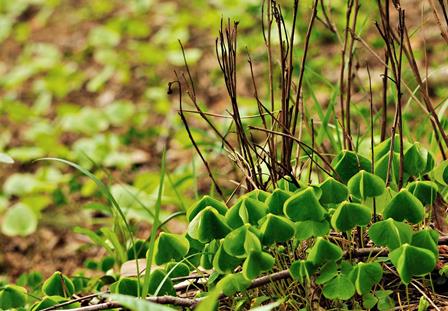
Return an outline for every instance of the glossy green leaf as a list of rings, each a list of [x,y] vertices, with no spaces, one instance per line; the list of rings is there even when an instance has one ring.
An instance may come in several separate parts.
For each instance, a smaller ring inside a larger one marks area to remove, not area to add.
[[[137,279],[133,278],[121,278],[121,279],[111,286],[111,290],[113,293],[137,297],[138,295],[138,283]]]
[[[183,277],[188,276],[190,273],[190,269],[188,265],[182,262],[171,262],[165,265],[165,272],[170,275],[169,276],[170,278]]]
[[[436,259],[433,253],[429,250],[413,246],[406,243],[400,247],[396,249],[389,254],[389,257],[396,268],[399,275],[401,279],[404,284],[409,284],[414,276],[422,276],[431,272],[434,270],[436,263]]]
[[[385,154],[382,158],[378,159],[375,163],[375,167],[374,171],[375,175],[381,177],[384,181],[386,180],[389,162],[389,154]],[[393,155],[391,165],[390,178],[390,182],[395,185],[397,184],[399,173],[399,153],[395,152]]]
[[[201,211],[207,207],[211,207],[215,209],[219,214],[224,215],[226,214],[227,210],[228,210],[226,205],[220,201],[217,200],[207,195],[205,195],[198,201],[191,206],[187,211],[187,219],[191,222],[196,215]]]
[[[326,283],[335,277],[338,273],[338,266],[335,261],[329,261],[321,267],[319,275],[316,279],[316,284],[321,285]]]
[[[242,273],[237,273],[233,274],[229,274],[219,281],[216,286],[221,289],[224,294],[225,295],[229,297],[233,295],[238,292],[244,291],[246,289],[251,285],[251,281],[245,277]]]
[[[156,269],[152,271],[151,271],[148,285],[149,285],[148,289],[148,293],[154,295],[158,289],[158,291],[157,296],[161,296],[168,295],[175,296],[176,292],[173,286],[171,279],[166,277],[166,273],[162,270],[160,269]],[[160,284],[162,284],[161,288]]]
[[[349,193],[347,186],[331,177],[322,182],[319,186],[322,191],[322,194],[320,198],[320,203],[324,205],[329,204],[337,204],[348,199]]]
[[[442,185],[447,186],[448,184],[448,160],[445,160],[439,164],[431,171],[430,175],[432,180]]]
[[[422,203],[422,204],[426,206],[428,205],[432,205],[436,198],[438,193],[438,189],[437,185],[433,182],[429,181],[415,181],[410,183],[409,183],[406,188],[410,191],[409,192],[419,199]]]
[[[285,217],[279,216],[272,214],[268,214],[265,219],[260,228],[260,232],[262,233],[262,243],[265,245],[271,245],[277,242],[283,242],[289,240],[294,234],[294,228],[292,222]]]
[[[27,299],[27,292],[25,288],[19,286],[13,285],[7,285],[0,290],[0,309],[6,310],[11,309],[23,307],[25,306]]]
[[[315,265],[319,265],[326,262],[331,261],[336,261],[341,258],[343,253],[341,248],[337,245],[336,245],[321,237],[318,237],[314,245],[311,249],[308,255],[307,260],[311,262]]]
[[[408,224],[396,221],[391,218],[378,222],[374,224],[369,228],[368,233],[370,238],[376,245],[381,246],[386,246],[391,250],[395,249],[399,247],[405,243],[410,243],[412,239],[412,227]]]
[[[251,224],[256,225],[259,220],[266,215],[267,206],[262,202],[246,196],[239,200],[235,205],[230,208],[226,214],[226,220],[229,226],[235,229],[247,223]]]
[[[219,239],[225,237],[231,230],[227,224],[225,219],[223,215],[219,214],[213,207],[208,206],[196,215],[190,223],[188,227],[188,234],[194,239],[198,240],[203,243],[206,243],[214,239]]]
[[[37,229],[38,221],[36,214],[29,206],[22,203],[17,203],[9,208],[4,215],[1,228],[3,234],[10,236],[26,236],[32,234]]]
[[[297,260],[292,263],[289,269],[289,271],[293,279],[297,281],[302,284],[306,281],[310,282],[310,278],[313,273],[315,269],[314,265],[309,261],[303,260]]]
[[[385,190],[385,184],[383,180],[379,177],[373,174],[363,170],[361,170],[351,178],[348,182],[348,188],[351,194],[357,198],[364,200],[370,197],[376,197],[381,195]]]
[[[268,192],[258,189],[252,191],[247,194],[247,197],[261,202],[266,202],[266,201],[270,196],[271,194]]]
[[[238,228],[229,233],[225,238],[223,242],[223,246],[225,251],[229,254],[235,257],[240,258],[245,258],[252,251],[261,251],[262,249],[261,243],[257,236],[253,233],[250,224],[246,224]]]
[[[170,261],[174,259],[174,260],[178,261],[182,259],[188,253],[189,247],[189,242],[184,236],[180,235],[163,232],[161,232],[155,244],[155,262],[157,265],[161,265]]]
[[[333,300],[347,300],[351,298],[355,293],[355,288],[353,284],[347,276],[340,274],[324,285],[322,292],[325,298]]]
[[[370,161],[366,158],[352,151],[345,150],[339,153],[332,163],[333,167],[340,177],[340,181],[346,184],[352,177],[361,170],[370,170],[371,165]]]
[[[423,173],[426,167],[427,157],[427,152],[425,152],[419,143],[414,143],[411,147],[406,150],[404,154],[404,171],[411,176],[418,176]]]
[[[351,273],[351,279],[354,285],[358,294],[361,295],[368,293],[372,288],[375,285],[381,281],[383,274],[383,270],[380,264],[376,262],[370,263],[359,262],[354,268]]]
[[[350,230],[358,226],[366,226],[370,222],[371,218],[371,211],[368,207],[361,204],[345,201],[338,206],[331,219],[331,223],[333,227],[337,230],[341,232],[345,232]]]
[[[44,282],[42,286],[42,290],[46,295],[51,296],[71,297],[74,293],[74,286],[72,281],[67,277],[61,273],[62,272],[57,271]]]
[[[213,268],[218,272],[222,274],[234,273],[235,268],[241,264],[242,260],[227,253],[222,245],[221,245],[215,255],[213,261]]]
[[[285,203],[284,208],[284,212],[286,216],[290,219],[294,221],[305,221],[310,220],[319,222],[323,220],[326,213],[326,211],[321,205],[318,200],[312,187],[308,187],[308,188],[295,194],[288,199]]]
[[[306,240],[312,237],[317,237],[327,235],[330,229],[330,225],[328,221],[324,220],[320,222],[308,220],[309,221],[297,222],[294,224],[295,230],[295,238],[300,241]]]
[[[411,245],[429,250],[434,254],[435,258],[439,257],[438,245],[439,237],[439,233],[436,231],[432,229],[423,229],[423,230],[416,232],[413,236]]]
[[[242,269],[243,275],[248,279],[253,279],[259,276],[263,272],[269,271],[274,267],[275,259],[271,255],[265,252],[251,252],[244,262]]]
[[[423,204],[405,188],[403,188],[398,193],[390,202],[385,208],[383,212],[384,219],[390,218],[399,221],[407,220],[412,223],[415,224],[419,223],[423,221],[425,212]]]
[[[279,189],[275,189],[272,193],[270,197],[266,200],[267,209],[267,213],[271,213],[277,215],[281,215],[285,214],[283,212],[284,204],[286,201],[292,194],[292,193]]]

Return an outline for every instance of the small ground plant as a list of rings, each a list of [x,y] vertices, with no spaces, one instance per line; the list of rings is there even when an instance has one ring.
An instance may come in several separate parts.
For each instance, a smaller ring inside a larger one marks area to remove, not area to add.
[[[176,72],[177,80],[169,84],[169,93],[178,88],[180,115],[193,146],[204,163],[217,195],[206,195],[182,212],[173,214],[164,220],[159,219],[165,174],[165,156],[163,161],[151,235],[145,240],[136,239],[121,207],[104,183],[86,169],[65,160],[55,159],[77,169],[91,179],[109,201],[115,224],[114,229],[102,228],[100,234],[86,230],[82,232],[108,252],[100,261],[87,261],[85,271],[71,277],[56,272],[44,281],[38,273],[25,274],[16,284],[0,284],[0,309],[21,309],[40,310],[73,309],[81,311],[126,308],[133,310],[163,310],[192,309],[202,311],[221,309],[238,310],[345,310],[438,309],[445,304],[443,286],[447,281],[447,268],[441,260],[446,252],[448,177],[446,118],[432,103],[428,86],[422,77],[411,45],[404,12],[399,1],[377,1],[377,28],[385,53],[381,109],[375,109],[370,71],[368,65],[367,113],[356,112],[351,98],[353,87],[364,87],[354,82],[355,43],[362,42],[358,18],[363,14],[358,0],[347,0],[344,30],[338,37],[342,44],[340,81],[325,114],[308,82],[307,56],[316,19],[338,35],[337,28],[327,13],[324,1],[312,1],[312,8],[303,38],[300,61],[296,61],[296,23],[299,16],[299,1],[294,1],[294,8],[282,8],[275,0],[263,1],[262,29],[267,51],[267,88],[258,88],[252,57],[248,57],[255,102],[259,112],[257,121],[245,121],[237,93],[237,24],[223,23],[216,44],[217,56],[229,96],[231,125],[227,132],[222,133],[209,114],[202,110],[188,64],[184,75]],[[215,169],[208,162],[194,136],[187,119],[183,91],[188,95],[190,102],[240,170],[236,189],[230,193],[221,185]],[[405,96],[424,111],[425,125],[429,128],[427,140],[421,144],[406,136],[403,114]],[[164,225],[176,216],[185,216],[188,227],[184,234],[175,234],[165,230]],[[447,15],[445,6],[441,0],[439,5],[431,3],[445,39],[446,32],[442,17]],[[321,128],[317,127],[306,106],[306,99],[317,104]],[[406,74],[412,74],[415,90],[410,89]],[[292,27],[288,29],[284,13],[290,15]],[[95,278],[87,274],[88,270],[98,272]],[[277,56],[280,62],[278,69],[273,62]],[[376,123],[380,124],[381,132],[375,133]]]

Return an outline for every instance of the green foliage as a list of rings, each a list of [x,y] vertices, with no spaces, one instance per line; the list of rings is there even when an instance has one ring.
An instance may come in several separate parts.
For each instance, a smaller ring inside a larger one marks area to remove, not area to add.
[[[361,170],[351,178],[348,182],[348,187],[352,195],[363,200],[364,200],[370,197],[376,197],[381,195],[385,190],[385,185],[382,179],[375,175],[371,173]]]
[[[392,251],[389,255],[391,262],[393,263],[397,270],[403,283],[405,284],[409,284],[414,276],[421,276],[429,273],[435,269],[436,259],[433,253],[429,250],[414,246],[404,243],[403,245],[396,249]]]
[[[26,305],[27,298],[26,293],[27,293],[25,288],[13,285],[8,285],[1,289],[0,290],[0,308],[5,310],[23,307]]]
[[[284,212],[287,217],[293,221],[315,221],[319,222],[323,220],[327,211],[322,207],[317,198],[314,189],[311,187],[309,187],[304,190],[300,191],[292,196],[285,202],[284,207]]]
[[[393,218],[394,220],[401,221],[405,220],[405,219],[414,224],[420,223],[424,218],[424,214],[425,212],[424,207],[420,200],[413,195],[406,189],[402,188],[400,192],[396,194],[385,208],[382,215],[386,218]]]
[[[391,218],[376,223],[371,226],[368,232],[369,236],[376,245],[382,246],[386,246],[390,249],[395,249],[399,247],[405,243],[410,243],[412,239],[412,227],[408,224],[396,221]]]
[[[42,291],[48,296],[58,296],[67,298],[72,296],[74,292],[74,285],[72,281],[68,277],[64,275],[60,272],[56,272],[51,276],[43,283],[42,287]]]
[[[189,243],[187,239],[183,236],[162,232],[159,236],[155,244],[155,264],[160,265],[166,263],[172,260],[180,260],[188,253],[189,247]]]
[[[371,212],[369,208],[361,204],[355,203],[351,203],[346,201],[340,204],[337,208],[332,217],[331,222],[332,226],[337,230],[343,232],[349,231],[357,226],[366,226],[370,222],[371,218]]]

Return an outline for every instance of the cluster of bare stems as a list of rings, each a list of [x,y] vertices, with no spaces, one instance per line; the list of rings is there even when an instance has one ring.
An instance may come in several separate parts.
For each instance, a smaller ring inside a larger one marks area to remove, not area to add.
[[[249,54],[248,59],[252,80],[254,96],[263,127],[245,127],[240,113],[237,92],[237,35],[238,23],[221,23],[221,28],[216,43],[216,53],[231,103],[230,115],[232,119],[237,143],[231,143],[226,134],[220,133],[210,116],[198,106],[194,83],[185,59],[187,74],[176,75],[179,88],[184,87],[196,110],[222,142],[224,147],[245,176],[239,185],[246,184],[247,190],[264,189],[284,178],[297,185],[304,169],[313,170],[313,165],[326,174],[338,177],[330,163],[327,146],[314,146],[314,127],[313,120],[307,118],[304,105],[303,82],[308,52],[310,48],[310,39],[316,20],[322,22],[329,30],[337,35],[342,47],[339,80],[339,111],[335,111],[335,118],[340,126],[344,150],[354,150],[352,131],[351,97],[354,81],[354,62],[357,42],[361,42],[378,60],[384,67],[382,99],[380,124],[382,141],[389,137],[392,139],[386,184],[390,183],[394,145],[397,136],[400,145],[399,188],[403,186],[403,127],[402,114],[403,96],[407,95],[415,101],[428,116],[443,159],[447,159],[448,137],[430,99],[427,77],[423,77],[413,50],[406,25],[406,15],[398,0],[377,0],[380,19],[375,25],[385,44],[384,58],[378,56],[356,32],[360,5],[359,0],[347,0],[345,27],[343,35],[339,35],[330,17],[324,0],[314,0],[303,45],[299,46],[293,41],[296,37],[296,23],[299,12],[299,0],[294,0],[292,27],[287,29],[280,5],[274,0],[263,0],[262,29],[267,54],[268,88],[265,102],[261,99],[255,79],[253,62]],[[443,37],[448,42],[448,25],[447,10],[443,0],[439,0],[437,5],[433,0],[429,0],[432,7]],[[207,162],[191,134],[182,104],[182,92],[180,92],[180,114],[192,142],[205,165],[219,194],[223,193]],[[419,95],[414,93],[402,78],[403,62],[408,65],[418,85]],[[373,120],[374,110],[372,90],[370,81],[370,94],[372,161],[373,170]],[[264,132],[265,140],[260,144],[253,139],[253,131]],[[388,112],[392,103],[395,111],[392,125],[388,123]],[[302,49],[302,57],[299,61],[294,59],[294,49]],[[388,102],[388,92],[395,91],[396,103]],[[311,144],[306,144],[303,138],[306,131],[311,138]],[[269,171],[268,177],[264,176],[261,166],[266,166]],[[279,44],[274,44],[272,38],[274,33],[279,40]],[[395,19],[391,18],[391,10],[395,11]],[[306,161],[302,160],[302,153],[305,154]],[[293,66],[300,62],[298,69]],[[388,87],[389,81],[394,87]]]

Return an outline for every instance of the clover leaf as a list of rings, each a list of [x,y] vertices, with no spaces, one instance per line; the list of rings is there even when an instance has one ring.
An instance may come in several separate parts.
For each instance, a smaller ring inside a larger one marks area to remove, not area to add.
[[[265,252],[251,252],[244,262],[242,269],[243,275],[248,279],[253,279],[260,275],[263,272],[271,270],[275,263],[275,259],[269,254]]]
[[[371,218],[371,213],[370,208],[361,204],[345,201],[338,206],[331,219],[331,223],[333,227],[339,231],[344,232],[348,231],[352,229],[357,226],[366,226],[370,222]]]
[[[265,219],[260,228],[260,232],[262,233],[262,241],[264,245],[270,245],[276,242],[283,242],[289,240],[294,234],[294,228],[292,223],[287,218],[271,214],[268,214]]]
[[[368,233],[370,238],[376,245],[381,246],[386,246],[391,250],[395,249],[399,247],[405,243],[410,243],[412,239],[412,227],[405,223],[396,221],[391,218],[378,222],[374,224],[369,228]]]
[[[351,279],[355,287],[358,294],[361,295],[368,293],[372,288],[375,284],[379,283],[382,278],[383,274],[383,270],[380,264],[376,262],[368,263],[359,262],[354,268],[351,273]]]
[[[188,227],[188,234],[194,239],[198,240],[203,243],[206,243],[214,239],[219,239],[225,237],[231,230],[226,223],[224,216],[218,213],[217,210],[209,206],[198,213],[193,219],[190,223]]]
[[[390,253],[389,257],[393,264],[396,268],[399,275],[401,279],[404,284],[409,284],[414,276],[422,276],[428,273],[432,272],[435,267],[436,263],[436,259],[434,255],[431,251],[405,243],[401,246]]]
[[[369,170],[371,165],[370,161],[366,158],[352,151],[345,150],[340,153],[337,156],[332,162],[334,170],[335,170],[340,178],[340,181],[346,184],[349,180],[354,175],[361,170]]]
[[[331,177],[322,182],[319,186],[322,191],[322,194],[320,198],[320,203],[324,205],[329,204],[337,204],[348,199],[349,193],[347,186]]]
[[[352,195],[363,200],[367,199],[369,197],[376,197],[381,195],[385,190],[385,184],[383,180],[379,177],[375,175],[364,170],[361,170],[351,178],[348,182],[348,188]]]
[[[294,221],[305,221],[309,220],[318,221],[323,221],[326,211],[321,205],[318,200],[312,187],[308,187],[308,188],[295,194],[288,199],[285,203],[284,208],[284,212],[286,216],[290,219]]]
[[[424,218],[424,214],[425,212],[423,204],[405,188],[403,188],[398,192],[385,208],[383,212],[384,218],[393,218],[394,220],[401,221],[405,220],[405,219],[414,224],[420,223]]]
[[[314,245],[311,249],[308,255],[307,260],[311,262],[315,265],[318,265],[330,261],[335,261],[339,260],[342,256],[342,249],[338,246],[321,237],[318,237]]]
[[[155,244],[155,264],[160,265],[166,263],[172,260],[181,260],[188,252],[189,248],[189,244],[188,240],[184,236],[180,235],[163,232],[161,232]]]

